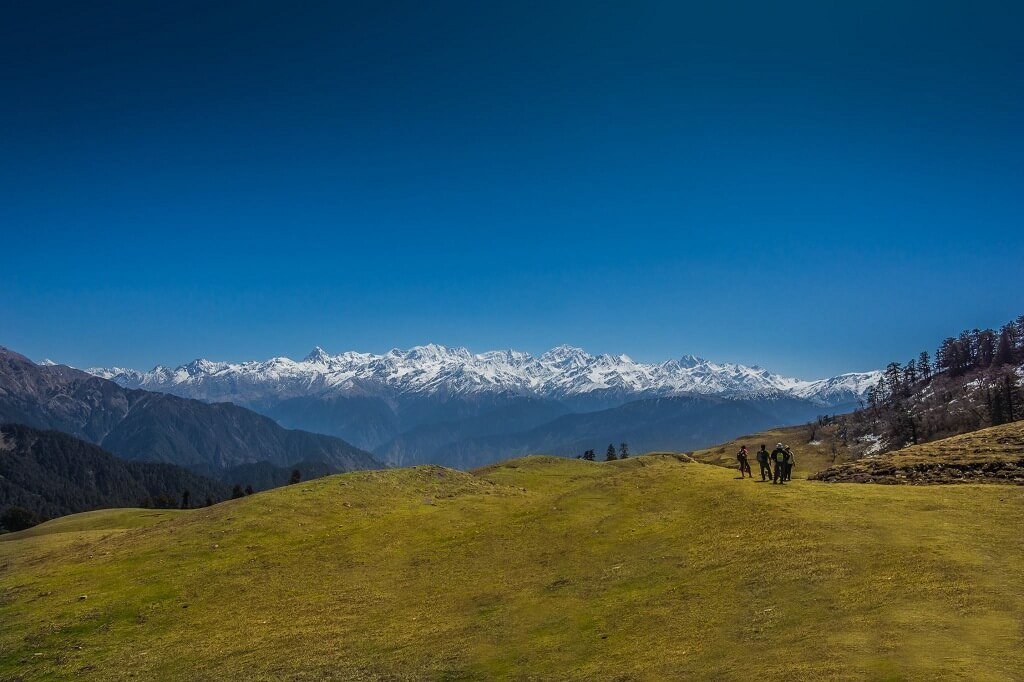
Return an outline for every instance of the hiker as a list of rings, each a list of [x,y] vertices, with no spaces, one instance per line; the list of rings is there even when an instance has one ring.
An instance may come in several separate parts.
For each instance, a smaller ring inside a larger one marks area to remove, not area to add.
[[[789,446],[784,446],[786,453],[785,478],[786,481],[792,481],[792,473],[795,463],[795,458]]]
[[[747,446],[743,445],[737,455],[737,459],[739,462],[741,474],[741,478],[743,478],[745,473],[750,475],[750,478],[753,478],[748,459]]]
[[[774,463],[774,471],[773,484],[783,485],[785,480],[787,456],[789,456],[781,441],[771,453],[771,459]]]
[[[771,480],[772,478],[772,473],[769,462],[769,453],[764,444],[760,444],[760,449],[756,454],[756,458],[759,464],[762,481]]]

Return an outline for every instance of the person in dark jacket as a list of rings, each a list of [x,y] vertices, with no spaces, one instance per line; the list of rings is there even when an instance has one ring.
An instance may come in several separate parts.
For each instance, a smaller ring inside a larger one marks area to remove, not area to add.
[[[778,443],[776,447],[771,454],[771,459],[774,464],[774,471],[773,484],[783,485],[785,480],[787,460],[789,456],[785,448],[782,443]]]
[[[753,477],[748,459],[748,453],[746,445],[743,445],[737,455],[737,459],[739,463],[742,478],[744,477],[744,473],[748,474],[752,479]]]
[[[769,461],[770,454],[767,450],[765,445],[761,443],[760,449],[756,454],[756,458],[759,464],[762,481],[771,480],[772,478],[772,473]]]

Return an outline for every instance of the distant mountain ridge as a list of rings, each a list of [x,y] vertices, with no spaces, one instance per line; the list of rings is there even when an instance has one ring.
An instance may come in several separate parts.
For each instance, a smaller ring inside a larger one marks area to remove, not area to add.
[[[265,461],[282,468],[301,461],[322,461],[344,471],[381,467],[371,455],[336,437],[284,428],[263,415],[229,403],[210,404],[163,393],[125,388],[114,382],[62,365],[38,365],[10,350],[0,347],[0,422],[21,423],[35,428],[58,430],[89,441],[126,460],[167,462],[189,467],[229,468],[236,465]]]
[[[279,400],[314,395],[321,397],[390,397],[416,395],[462,397],[486,394],[507,394],[569,403],[603,401],[609,404],[621,404],[640,398],[690,394],[760,396],[781,394],[802,398],[826,407],[854,406],[879,379],[879,371],[851,373],[813,381],[785,377],[756,366],[713,362],[691,355],[659,363],[639,363],[624,355],[591,355],[582,349],[563,345],[536,356],[512,349],[475,354],[466,349],[432,344],[378,355],[351,351],[332,356],[318,346],[299,362],[285,357],[238,363],[221,362],[199,359],[173,369],[160,365],[147,372],[123,368],[92,368],[85,370],[126,387],[162,391],[210,401],[230,400],[244,404],[272,398]]]

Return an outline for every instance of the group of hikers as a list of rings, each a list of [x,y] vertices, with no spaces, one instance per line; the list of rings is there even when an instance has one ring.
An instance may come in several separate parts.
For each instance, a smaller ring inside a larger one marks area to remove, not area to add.
[[[780,442],[770,454],[764,444],[760,444],[760,449],[756,454],[756,459],[759,464],[762,481],[770,481],[774,484],[783,485],[786,481],[790,481],[795,459],[791,450]],[[747,446],[743,445],[737,455],[742,479],[746,473],[753,479],[753,475],[749,463]]]

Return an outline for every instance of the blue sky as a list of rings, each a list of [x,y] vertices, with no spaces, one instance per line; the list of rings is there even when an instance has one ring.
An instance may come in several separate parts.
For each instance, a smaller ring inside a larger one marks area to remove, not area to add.
[[[693,353],[810,377],[873,367],[908,358],[961,328],[996,325],[1024,311],[1024,45],[1018,35],[1024,14],[1020,3],[880,2],[834,3],[313,3],[298,11],[281,3],[102,3],[9,7],[0,26],[0,238],[0,343],[38,359],[50,357],[76,365],[150,366],[202,357],[238,359],[304,355],[312,346],[377,351],[435,341],[479,350],[513,347],[536,352],[564,342],[650,361]]]

